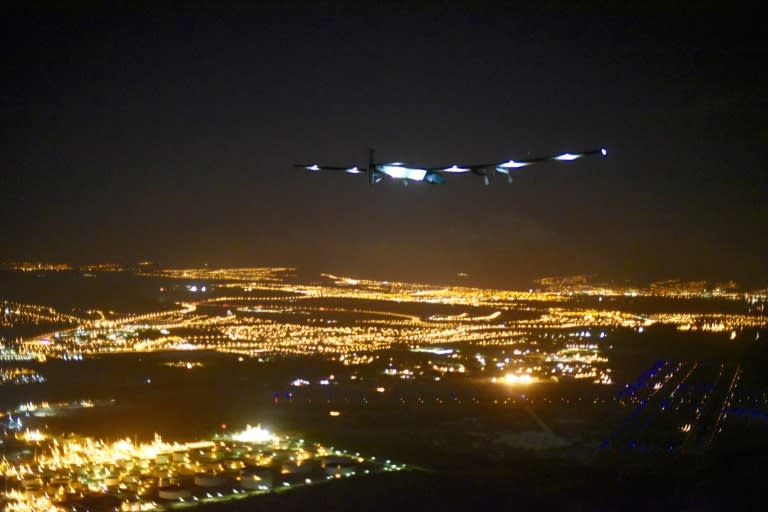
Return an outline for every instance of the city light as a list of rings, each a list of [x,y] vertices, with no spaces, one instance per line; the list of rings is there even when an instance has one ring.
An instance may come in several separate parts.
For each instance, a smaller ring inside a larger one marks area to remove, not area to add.
[[[504,376],[503,382],[507,384],[531,384],[534,380],[531,375],[527,374],[518,375],[518,374],[509,373]]]
[[[244,431],[232,434],[231,438],[236,441],[254,443],[264,443],[276,441],[278,438],[266,429],[262,429],[260,425],[254,427],[247,425]]]

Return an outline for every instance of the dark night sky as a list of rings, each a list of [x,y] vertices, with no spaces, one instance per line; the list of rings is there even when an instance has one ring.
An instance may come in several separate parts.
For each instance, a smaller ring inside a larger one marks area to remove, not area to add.
[[[196,12],[155,16],[3,16],[2,155],[0,259],[66,260],[76,262],[153,260],[163,265],[284,265],[361,276],[455,282],[457,272],[468,272],[471,282],[512,287],[542,275],[595,273],[607,279],[732,278],[750,286],[768,285],[768,249],[765,242],[768,139],[768,45],[759,19],[676,16],[628,17],[525,16],[498,9],[450,8],[406,14],[404,8],[330,15],[314,10],[268,8],[220,16]],[[510,186],[501,178],[486,187],[475,176],[452,176],[446,186],[386,184],[370,188],[363,177],[305,172],[291,168],[298,161],[362,165],[372,144],[382,159],[426,164],[495,160],[607,146],[609,157],[531,167]]]

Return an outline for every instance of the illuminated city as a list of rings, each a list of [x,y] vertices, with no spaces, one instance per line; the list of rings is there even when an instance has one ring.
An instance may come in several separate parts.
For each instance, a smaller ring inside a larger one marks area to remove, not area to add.
[[[17,450],[24,446],[35,446],[35,456],[30,459],[19,455],[13,461],[3,460],[0,466],[4,478],[18,484],[19,489],[5,490],[5,505],[7,510],[76,510],[112,506],[124,510],[176,509],[199,504],[241,499],[275,490],[311,484],[315,481],[369,474],[373,472],[405,470],[406,466],[364,458],[358,453],[353,454],[273,434],[259,426],[248,426],[244,430],[216,436],[211,440],[182,443],[166,443],[156,434],[151,442],[137,443],[127,438],[111,442],[71,436],[61,438],[49,436],[38,430],[23,430],[6,440]]]
[[[292,268],[126,270],[111,279],[111,269],[58,270],[62,265],[50,264],[48,278],[105,281],[116,279],[153,283],[153,299],[128,311],[2,301],[2,386],[19,390],[3,412],[5,501],[8,510],[171,509],[203,503],[223,503],[334,478],[426,466],[434,449],[456,457],[477,450],[495,458],[563,458],[603,465],[620,463],[633,451],[685,458],[719,449],[721,437],[746,409],[768,416],[768,397],[752,398],[741,365],[732,358],[755,344],[768,325],[764,310],[768,297],[762,292],[715,292],[705,285],[693,293],[688,285],[617,288],[564,284],[514,291],[369,280],[325,274],[305,284]],[[197,420],[182,428],[151,399],[146,412],[184,441],[169,443],[143,425],[132,433],[114,423],[110,440],[87,424],[135,414],[142,387]],[[401,414],[405,410],[414,422],[414,441],[432,446],[421,455],[368,422],[369,415]],[[68,372],[94,372],[95,387],[66,385],[73,392],[33,403],[23,391],[31,386],[57,385]],[[233,386],[235,377],[252,392],[229,403],[208,402],[218,394],[197,395],[203,382],[216,379],[205,387]],[[316,436],[341,446],[346,436],[335,424],[354,425],[373,440],[338,449],[308,443]],[[232,431],[229,424],[259,422],[262,416],[294,434],[282,438],[256,426]],[[683,355],[695,349],[724,356],[722,362]],[[111,371],[123,373],[128,390],[108,378]],[[55,424],[86,427],[82,433],[67,434]],[[453,431],[445,426],[458,422],[472,427]],[[441,418],[437,424],[419,424],[428,417]],[[499,423],[495,410],[512,419]],[[670,352],[668,359],[658,360],[657,351]],[[376,451],[380,443],[394,452]],[[123,368],[129,357],[135,368]]]
[[[768,200],[767,33],[762,11],[666,2],[627,6],[592,2],[305,2],[187,2],[120,3],[109,10],[67,3],[20,2],[0,15],[3,48],[0,242],[0,512],[503,511],[656,511],[763,510],[768,441]]]

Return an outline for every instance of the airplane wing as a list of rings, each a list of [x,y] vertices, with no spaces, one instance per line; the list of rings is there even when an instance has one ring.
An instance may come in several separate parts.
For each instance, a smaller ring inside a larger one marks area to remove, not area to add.
[[[487,185],[490,172],[494,171],[502,174],[506,174],[511,182],[511,173],[515,169],[549,161],[560,161],[567,162],[593,155],[607,155],[606,148],[596,149],[572,153],[568,152],[560,154],[514,160],[501,161],[479,164],[457,164],[435,167],[424,167],[410,166],[400,162],[382,163],[373,164],[369,176],[371,184],[379,183],[386,177],[405,181],[424,181],[431,184],[442,184],[446,182],[446,174],[472,173],[483,177]],[[334,166],[322,165],[314,164],[297,164],[293,166],[312,171],[338,171],[353,174],[367,173],[369,171],[364,167],[352,166]]]
[[[357,166],[332,166],[316,164],[312,164],[294,164],[294,167],[303,168],[310,171],[339,171],[346,172],[352,174],[366,173],[366,168],[361,168]]]
[[[567,162],[593,155],[607,155],[607,150],[604,148],[596,149],[572,153],[568,152],[560,154],[516,160],[510,160],[501,162],[497,162],[491,165],[497,172],[509,174],[510,170],[548,161],[560,161]]]
[[[488,181],[488,170],[492,170],[510,176],[513,169],[521,168],[540,163],[551,161],[562,161],[567,162],[593,155],[607,155],[607,150],[604,148],[596,149],[578,152],[568,152],[560,154],[536,157],[531,157],[523,159],[502,161],[479,164],[454,164],[449,166],[435,167],[426,169],[428,173],[465,173],[470,172],[484,177],[487,185]]]

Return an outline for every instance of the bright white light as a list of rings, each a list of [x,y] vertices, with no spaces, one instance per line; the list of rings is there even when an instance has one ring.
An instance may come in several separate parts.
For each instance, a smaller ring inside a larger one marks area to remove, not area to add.
[[[254,427],[247,425],[245,430],[232,435],[232,440],[247,443],[264,443],[277,440],[277,436],[265,429],[263,429],[258,425]]]
[[[608,155],[607,154],[607,150],[604,148],[601,149],[601,154],[604,156]]]
[[[503,379],[505,383],[512,384],[529,384],[533,382],[533,378],[528,374],[524,374],[520,375],[516,374],[510,374],[505,375]]]
[[[511,160],[499,165],[501,166],[498,167],[507,168],[518,168],[530,165],[532,163],[528,162],[517,162],[513,160]]]
[[[434,354],[439,355],[448,355],[453,353],[455,351],[452,349],[436,347],[418,347],[411,349],[414,352],[422,352]]]
[[[356,166],[355,166],[345,170],[345,172],[354,174],[361,173],[360,169]]]
[[[24,441],[31,442],[37,442],[42,441],[46,439],[46,435],[38,430],[27,430],[20,436]]]
[[[532,164],[529,162],[518,162],[511,160],[501,164],[496,167],[500,172],[504,172],[508,169],[513,168],[519,168],[527,166]]]
[[[377,166],[377,170],[396,179],[408,179],[416,181],[423,181],[428,171],[424,169],[407,168],[400,165],[390,164],[386,164]]]
[[[580,154],[576,154],[567,153],[554,157],[555,160],[566,161],[571,161],[582,157],[584,155]]]
[[[315,171],[319,171],[320,169],[320,167],[316,164],[312,164],[314,165],[307,166],[306,169],[308,170]]]
[[[470,170],[469,168],[459,167],[456,165],[454,165],[448,168],[442,169],[441,168],[441,172],[458,173],[469,172]]]

